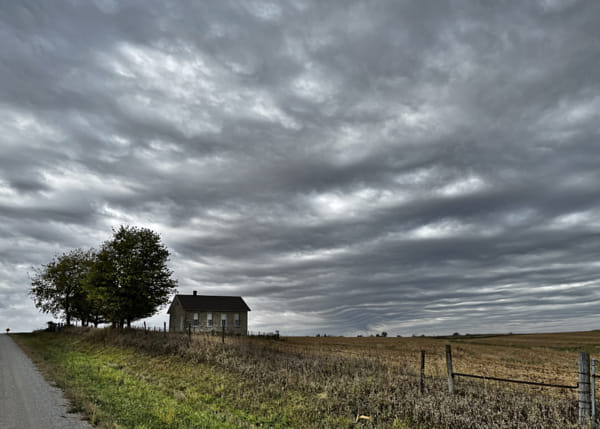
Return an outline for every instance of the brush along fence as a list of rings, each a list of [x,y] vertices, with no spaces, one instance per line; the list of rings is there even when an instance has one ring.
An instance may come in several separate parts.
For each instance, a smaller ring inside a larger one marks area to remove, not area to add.
[[[569,385],[510,379],[483,375],[453,372],[452,351],[450,345],[446,345],[446,362],[448,377],[448,389],[450,394],[453,394],[455,390],[455,377],[461,377],[527,385],[575,390],[578,389],[579,399],[578,403],[579,419],[579,423],[587,425],[595,421],[596,417],[595,391],[596,367],[597,362],[595,358],[591,362],[591,372],[590,369],[590,358],[588,353],[580,352],[578,362],[578,374],[579,376],[577,385]],[[419,390],[422,395],[424,391],[424,385],[425,351],[421,351],[420,362],[420,373]]]

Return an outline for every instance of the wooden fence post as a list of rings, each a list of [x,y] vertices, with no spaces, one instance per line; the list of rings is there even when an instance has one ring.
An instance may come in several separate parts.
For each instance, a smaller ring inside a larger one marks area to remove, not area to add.
[[[424,394],[424,380],[425,360],[425,351],[421,349],[420,369],[420,385],[419,383],[420,394]]]
[[[188,338],[191,342],[191,324],[188,324]]]
[[[589,354],[584,352],[580,352],[578,361],[579,375],[579,423],[582,424],[587,425],[589,421],[591,413],[590,383],[590,365]]]
[[[164,323],[164,332],[166,335],[167,330],[166,325],[166,320]]]
[[[451,347],[450,345],[446,345],[446,359],[448,375],[448,383],[449,393],[453,395],[454,389],[454,385],[453,381],[454,373],[453,375],[452,360]]]
[[[592,359],[592,363],[591,368],[592,368],[591,377],[591,416],[592,422],[594,422],[596,417],[596,409],[595,388],[596,364],[596,359]]]

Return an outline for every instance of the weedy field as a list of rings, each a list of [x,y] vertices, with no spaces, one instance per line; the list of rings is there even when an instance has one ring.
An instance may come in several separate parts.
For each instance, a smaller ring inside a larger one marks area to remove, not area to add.
[[[594,357],[600,356],[600,332],[525,335],[394,338],[290,337],[277,341],[263,338],[227,337],[223,345],[219,336],[168,334],[138,330],[76,329],[65,332],[22,334],[13,337],[34,359],[46,374],[67,392],[75,408],[84,411],[93,423],[105,428],[241,428],[245,427],[344,428],[360,427],[393,428],[493,428],[564,428],[577,426],[577,392],[573,390],[527,386],[458,378],[454,395],[448,395],[445,361],[445,344],[452,344],[455,371],[474,374],[567,385],[577,385],[577,352],[586,351]],[[426,350],[425,391],[420,394],[418,377],[421,350]]]

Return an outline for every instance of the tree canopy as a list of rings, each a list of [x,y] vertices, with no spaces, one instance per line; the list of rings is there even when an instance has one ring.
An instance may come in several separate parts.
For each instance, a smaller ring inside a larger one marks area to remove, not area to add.
[[[69,326],[72,318],[81,319],[84,324],[110,322],[115,326],[123,327],[125,323],[129,327],[133,321],[153,315],[168,302],[169,298],[176,290],[177,281],[172,278],[173,273],[167,266],[169,251],[161,242],[159,235],[150,229],[127,226],[120,226],[118,230],[114,230],[112,239],[104,242],[99,250],[95,252],[78,249],[54,258],[51,262],[36,270],[31,279],[32,287],[30,292],[37,307],[43,311],[57,316],[63,313]]]
[[[121,226],[114,234],[113,239],[104,243],[96,257],[96,261],[90,273],[89,286],[89,295],[98,300],[106,319],[122,327],[125,321],[129,327],[134,320],[151,316],[157,312],[159,307],[167,303],[170,295],[175,292],[176,282],[172,277],[172,272],[167,265],[169,254],[168,250],[160,241],[160,236],[151,229]]]
[[[31,278],[32,285],[30,293],[34,300],[36,306],[44,312],[57,316],[62,313],[66,320],[66,324],[70,325],[73,317],[82,320],[86,320],[87,306],[87,300],[84,286],[94,259],[92,250],[85,251],[81,249],[76,249],[59,256],[55,256],[51,262],[35,270]]]

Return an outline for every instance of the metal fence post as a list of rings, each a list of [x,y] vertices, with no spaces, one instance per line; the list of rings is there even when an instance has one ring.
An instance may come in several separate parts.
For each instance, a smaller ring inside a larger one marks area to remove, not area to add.
[[[419,386],[420,394],[424,394],[424,380],[425,360],[425,351],[421,350],[420,371],[420,381]]]
[[[594,422],[596,417],[596,408],[595,391],[595,387],[596,365],[596,359],[592,359],[591,370],[591,416],[592,422]]]
[[[590,379],[590,363],[589,354],[584,352],[580,352],[578,361],[579,375],[579,424],[588,425],[591,414]]]
[[[452,359],[451,348],[450,344],[445,346],[446,350],[446,359],[448,375],[448,383],[449,393],[453,395],[454,387],[453,379],[454,375],[452,365]]]

